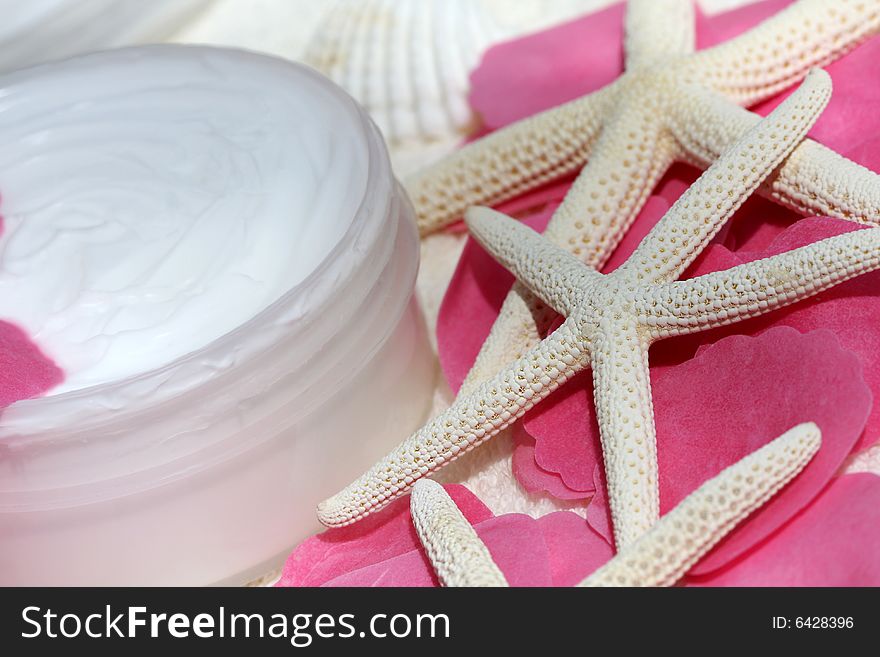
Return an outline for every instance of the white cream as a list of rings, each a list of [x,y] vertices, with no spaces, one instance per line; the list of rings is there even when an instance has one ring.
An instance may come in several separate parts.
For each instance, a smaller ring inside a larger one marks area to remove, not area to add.
[[[229,51],[166,46],[94,55],[0,77],[0,212],[6,225],[0,240],[0,318],[20,325],[65,372],[66,379],[51,395],[132,376],[161,366],[198,349],[248,321],[312,272],[340,239],[365,192],[368,151],[363,138],[344,117],[353,110],[304,73],[280,61]]]

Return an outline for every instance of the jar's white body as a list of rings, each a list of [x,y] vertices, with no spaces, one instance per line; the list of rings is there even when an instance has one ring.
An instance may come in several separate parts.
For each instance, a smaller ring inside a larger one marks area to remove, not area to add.
[[[318,529],[313,506],[348,482],[423,421],[430,403],[436,367],[413,291],[418,264],[418,241],[409,204],[393,177],[380,136],[361,110],[338,90],[329,87],[362,134],[352,148],[365,148],[369,167],[367,189],[350,227],[328,257],[308,278],[250,321],[198,351],[154,371],[119,382],[13,405],[0,418],[0,585],[187,584],[244,583],[271,570],[296,543]],[[311,84],[325,84],[313,73],[297,67],[290,72]],[[173,58],[187,49],[163,46],[154,52]],[[248,65],[262,66],[257,55],[235,54]],[[232,56],[207,49],[209,59]]]

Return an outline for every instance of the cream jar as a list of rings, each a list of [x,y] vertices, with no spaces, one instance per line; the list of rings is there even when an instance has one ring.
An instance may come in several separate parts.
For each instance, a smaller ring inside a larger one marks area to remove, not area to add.
[[[421,424],[429,408],[436,367],[413,291],[418,264],[418,240],[409,203],[394,178],[380,134],[356,103],[331,83],[306,67],[261,55],[206,47],[152,46],[97,53],[0,76],[0,212],[8,223],[0,241],[0,257],[34,291],[59,292],[46,307],[31,309],[21,286],[4,285],[0,266],[0,319],[20,323],[64,369],[68,358],[74,371],[57,392],[11,405],[0,416],[0,585],[193,585],[246,582],[273,569],[295,544],[317,529],[314,504],[345,484]],[[171,251],[141,249],[136,240],[163,240],[167,216],[192,222]],[[82,322],[82,313],[119,299],[113,294],[146,299],[140,307],[112,311],[113,322]],[[79,233],[97,230],[100,250]],[[175,297],[174,278],[190,286]],[[119,268],[106,275],[116,248]],[[215,241],[214,224],[230,233]],[[135,346],[155,346],[137,355]]]

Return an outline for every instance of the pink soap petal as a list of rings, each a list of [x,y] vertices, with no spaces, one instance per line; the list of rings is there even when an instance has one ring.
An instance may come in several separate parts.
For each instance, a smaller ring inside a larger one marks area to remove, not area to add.
[[[373,563],[339,575],[319,585],[326,587],[437,587],[439,583],[429,561],[422,550],[415,548],[405,553],[395,556],[383,562]]]
[[[587,520],[590,526],[611,545],[614,543],[612,522],[607,504],[606,487],[606,483],[603,466],[597,463],[594,469],[594,483],[596,491],[587,510]]]
[[[474,524],[475,529],[511,586],[548,586],[552,583],[548,550],[539,524],[532,518],[519,514],[510,514],[492,518]],[[424,552],[419,543],[408,551],[380,562],[375,562],[342,574],[326,582],[324,586],[438,586],[438,581]],[[409,522],[409,513],[406,517]]]
[[[834,332],[843,348],[855,352],[863,367],[864,377],[875,399],[880,399],[880,327],[876,319],[880,314],[880,272],[873,272],[856,278],[833,288],[813,298],[753,320],[737,324],[689,339],[668,341],[657,346],[659,350],[670,348],[684,349],[689,342],[714,340],[731,333],[755,334],[771,326],[790,326],[803,333],[819,329],[828,329]],[[699,275],[794,249],[832,236],[866,228],[840,219],[820,218],[807,218],[798,222],[782,233],[761,252],[740,251],[731,253],[722,247],[712,247],[697,260],[688,275]],[[880,439],[880,403],[872,407],[862,439],[857,445],[857,450],[866,447]]]
[[[493,130],[596,90],[615,80],[623,72],[623,35],[624,3],[618,3],[602,10],[552,28],[498,45],[488,50],[479,65],[471,74],[470,104],[481,117],[485,127]],[[697,47],[706,48],[738,35],[788,5],[791,0],[770,0],[708,17],[697,8]]]
[[[654,401],[661,408],[675,409],[659,428],[658,449],[661,474],[661,514],[669,510],[705,480],[754,451],[799,422],[814,421],[822,430],[822,448],[801,474],[775,498],[749,518],[692,570],[696,573],[710,571],[727,563],[768,536],[813,499],[839,468],[860,435],[871,406],[871,395],[862,377],[862,366],[855,355],[842,349],[833,333],[825,329],[802,335],[787,327],[770,329],[757,338],[735,335],[712,347],[675,372],[680,375],[678,393],[667,385]],[[700,382],[701,388],[688,391],[682,405],[681,394],[688,382]],[[728,366],[719,368],[719,349],[728,349]],[[738,372],[736,383],[718,374],[723,371]],[[751,369],[755,373],[750,377],[741,375]]]
[[[413,528],[406,497],[396,501],[383,511],[352,526],[324,532],[305,541],[289,557],[277,586],[438,586],[438,581]],[[570,585],[580,580],[610,558],[611,550],[607,542],[589,528],[584,519],[570,512],[554,513],[537,520],[523,514],[509,514],[496,517],[474,496],[462,486],[450,485],[445,487],[487,547],[511,586],[535,586]]]
[[[811,137],[840,153],[873,170],[880,172],[880,154],[875,147],[880,136],[880,116],[876,110],[880,97],[880,69],[876,66],[880,58],[880,36],[876,36],[825,68],[833,79],[834,89],[829,106],[822,114],[810,132]],[[791,93],[792,89],[753,108],[757,112],[765,116]]]
[[[587,371],[579,374],[528,413],[524,419],[524,428],[536,441],[534,454],[537,467],[545,471],[558,474],[567,488],[589,493],[595,491],[594,472],[596,465],[602,462],[598,428],[593,407],[593,385],[591,372]]]
[[[560,26],[495,46],[485,53],[479,67],[471,73],[470,104],[480,115],[485,126],[495,129],[595,90],[613,81],[622,71],[622,40],[624,5],[620,3]]]
[[[469,238],[445,293],[439,311],[436,327],[439,361],[445,378],[453,392],[457,392],[474,362],[498,314],[504,299],[513,284],[514,278],[488,255],[474,240]]]
[[[825,217],[809,217],[801,220],[784,231],[771,242],[766,249],[760,252],[751,251],[740,251],[737,255],[745,262],[751,261],[786,252],[799,247],[838,235],[865,229],[869,227],[840,219]]]
[[[489,519],[474,525],[475,530],[485,544],[510,585],[517,587],[552,586],[573,586],[611,558],[614,552],[604,539],[589,528],[584,519],[571,512],[555,512],[536,520],[523,514],[509,514]],[[341,576],[328,583],[333,586],[423,586],[436,585],[436,580],[424,555],[418,549],[381,564],[373,564],[358,571]]]
[[[586,499],[592,495],[593,490],[576,490],[567,485],[559,474],[545,470],[538,465],[535,458],[535,440],[529,435],[520,421],[513,426],[512,437],[516,445],[512,457],[512,468],[514,475],[519,483],[527,491],[533,493],[547,492],[560,499]]]
[[[692,586],[880,586],[880,477],[869,473],[847,475],[835,479],[817,499],[766,541],[729,566],[707,576],[688,579]]]
[[[64,377],[62,370],[38,348],[20,328],[8,322],[0,320],[0,411],[14,402],[40,396],[63,381]]]
[[[278,586],[319,586],[347,574],[374,564],[385,562],[419,548],[420,544],[411,522],[409,511],[409,496],[395,501],[382,511],[353,525],[337,529],[331,529],[306,540],[295,549],[286,562]],[[477,523],[491,518],[492,514],[482,502],[462,485],[449,485],[445,488],[470,522]]]
[[[614,555],[610,544],[590,528],[582,517],[570,512],[556,512],[544,516],[538,519],[548,551],[552,586],[573,586],[608,561]]]
[[[780,235],[800,220],[802,216],[757,195],[752,195],[726,224],[713,240],[714,244],[722,244],[730,250],[763,251]]]
[[[521,514],[507,514],[481,523],[475,527],[480,538],[484,541],[494,560],[511,586],[551,586],[552,580],[548,549],[539,523],[531,517]]]
[[[800,422],[814,421],[822,428],[822,448],[803,472],[775,498],[749,518],[691,571],[702,574],[720,568],[770,535],[808,503],[825,486],[852,449],[861,432],[871,406],[871,394],[863,379],[861,363],[854,353],[843,350],[832,331],[820,330],[804,335],[789,327],[774,327],[756,337],[733,335],[718,341],[690,360],[652,375],[660,473],[661,513],[666,513],[703,482]],[[602,510],[607,514],[604,498],[596,496],[590,506],[593,521]]]

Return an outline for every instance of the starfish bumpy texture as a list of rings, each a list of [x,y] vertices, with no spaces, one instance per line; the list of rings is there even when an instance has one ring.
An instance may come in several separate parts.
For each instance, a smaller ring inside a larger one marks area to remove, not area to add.
[[[675,160],[706,168],[761,118],[740,106],[758,103],[799,81],[810,68],[834,61],[880,29],[880,0],[801,0],[737,38],[704,51],[694,52],[694,22],[692,0],[631,0],[627,9],[625,31],[626,71],[618,80],[596,92],[501,129],[414,175],[406,183],[423,236],[458,219],[469,206],[496,204],[579,169],[580,173],[544,232],[546,237],[595,269],[601,268],[639,213],[653,188]],[[880,223],[880,176],[807,139],[768,178],[760,192],[805,215],[832,216],[865,223]],[[459,393],[465,395],[536,344],[546,332],[552,313],[522,285],[515,285],[503,304],[498,317]]]
[[[768,500],[804,468],[819,449],[822,435],[815,424],[807,423],[795,427],[703,484],[658,521],[653,528],[580,583],[581,586],[670,586],[674,584],[704,555],[739,523]],[[507,582],[488,550],[443,488],[432,480],[422,479],[414,487],[411,500],[411,516],[422,544],[443,586],[506,586]]]
[[[488,587],[507,586],[507,580],[493,560],[487,548],[441,485],[429,479],[421,479],[414,487],[411,494],[411,515],[414,526],[427,555],[442,585],[452,587],[469,586]]]
[[[578,372],[592,365],[597,409],[615,539],[620,550],[651,528],[659,514],[656,444],[647,357],[649,346],[657,340],[739,321],[797,301],[857,275],[880,267],[880,230],[868,229],[837,236],[773,257],[685,281],[675,280],[747,197],[804,136],[830,97],[830,77],[818,70],[810,74],[798,90],[729,149],[697,180],[648,234],[630,258],[613,273],[604,276],[522,224],[486,208],[472,208],[465,217],[474,237],[530,290],[566,319],[561,326],[528,352],[469,394],[460,395],[449,409],[435,418],[345,490],[319,505],[319,519],[330,526],[348,524],[381,507],[410,488],[415,481],[499,432]]]

